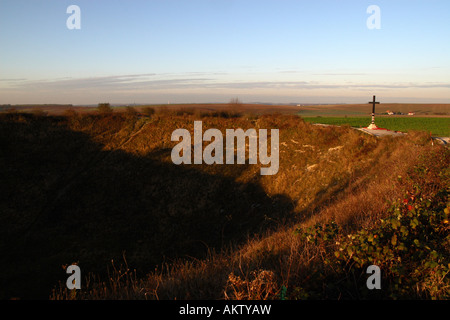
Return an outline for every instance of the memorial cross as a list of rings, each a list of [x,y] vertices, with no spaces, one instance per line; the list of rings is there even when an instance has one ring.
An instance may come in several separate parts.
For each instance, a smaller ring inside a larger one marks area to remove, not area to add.
[[[376,101],[376,97],[374,94],[373,99],[373,101],[370,101],[369,104],[372,104],[372,118],[371,123],[368,128],[369,129],[377,129],[377,126],[375,124],[375,106],[376,104],[380,104],[381,103]]]

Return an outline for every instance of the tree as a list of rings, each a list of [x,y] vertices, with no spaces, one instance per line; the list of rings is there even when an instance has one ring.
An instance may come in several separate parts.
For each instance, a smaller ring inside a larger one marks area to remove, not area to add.
[[[240,98],[235,97],[237,98],[232,98],[229,103],[230,105],[235,106],[239,106],[243,103],[238,99]]]
[[[142,108],[142,113],[146,116],[150,117],[155,113],[155,109],[151,107],[146,107]]]
[[[97,109],[97,111],[101,114],[108,114],[113,112],[113,111],[109,103],[99,103]]]
[[[137,112],[135,108],[130,106],[127,106],[125,110],[126,114],[130,116],[136,116],[137,114]]]

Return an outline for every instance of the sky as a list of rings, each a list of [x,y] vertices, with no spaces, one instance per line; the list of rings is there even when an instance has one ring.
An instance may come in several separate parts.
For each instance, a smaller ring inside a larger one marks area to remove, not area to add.
[[[243,102],[292,103],[367,103],[375,94],[381,102],[427,103],[450,103],[450,0],[440,0],[195,0],[0,0],[0,104],[95,104],[106,101],[113,104],[229,102],[234,97]],[[79,6],[79,15],[67,9],[72,5]],[[79,21],[79,29],[67,27]],[[380,11],[367,10],[374,4]]]

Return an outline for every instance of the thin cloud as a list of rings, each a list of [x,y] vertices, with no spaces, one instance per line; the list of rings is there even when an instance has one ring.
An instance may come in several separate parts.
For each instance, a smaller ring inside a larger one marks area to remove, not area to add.
[[[315,73],[311,75],[318,76],[364,76],[368,74],[366,73]]]
[[[145,87],[160,88],[168,88],[176,86],[184,86],[191,85],[199,81],[208,81],[214,79],[206,78],[190,78],[168,79],[158,79],[152,80],[149,78],[158,75],[156,74],[140,74],[136,75],[124,75],[110,76],[96,77],[54,80],[51,79],[47,80],[46,79],[30,81],[23,81],[14,85],[16,89],[56,90],[57,89],[74,90],[78,89],[99,88],[109,88],[112,90],[120,90],[133,89]]]
[[[208,87],[221,88],[231,88],[235,89],[239,88],[246,89],[265,89],[270,88],[274,89],[278,88],[293,89],[348,89],[369,88],[392,89],[421,88],[450,88],[450,83],[444,83],[420,84],[415,83],[405,84],[330,84],[304,81],[284,82],[262,82],[235,82],[217,83],[207,84]]]
[[[361,84],[357,83],[328,83],[313,81],[223,81],[218,73],[190,72],[182,74],[157,74],[153,73],[105,76],[100,77],[78,78],[50,79],[35,80],[31,81],[24,79],[13,79],[15,80],[10,89],[21,90],[40,90],[44,91],[59,90],[82,90],[99,88],[114,91],[144,90],[173,89],[247,89],[299,89],[306,90],[329,89],[367,89],[371,88],[386,89],[403,89],[414,88],[421,89],[444,88],[450,88],[450,83],[401,83],[371,84],[365,83]],[[11,81],[11,79],[0,79],[0,81]]]
[[[20,81],[24,81],[28,79],[23,78],[8,78],[10,79],[6,78],[8,79],[0,79],[0,82],[9,82]]]

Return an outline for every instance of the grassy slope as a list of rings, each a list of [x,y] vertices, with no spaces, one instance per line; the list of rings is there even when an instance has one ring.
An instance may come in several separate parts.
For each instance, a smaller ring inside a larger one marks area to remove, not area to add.
[[[279,116],[239,118],[203,117],[203,129],[216,128],[224,132],[226,128],[280,128],[280,170],[276,176],[260,176],[258,165],[212,166],[174,166],[170,160],[170,152],[175,143],[170,140],[171,132],[177,128],[192,129],[196,115],[158,114],[150,118],[114,115],[104,116],[74,115],[68,118],[38,117],[30,115],[10,114],[2,116],[0,140],[3,152],[1,158],[1,174],[5,182],[1,195],[1,235],[2,297],[46,297],[58,281],[65,282],[66,276],[61,266],[78,261],[84,274],[92,272],[103,280],[110,279],[110,284],[93,280],[80,296],[87,298],[200,298],[247,297],[254,293],[258,298],[276,295],[282,285],[290,289],[304,282],[319,253],[317,247],[305,246],[292,231],[300,225],[306,226],[333,218],[345,232],[372,225],[385,214],[389,202],[398,198],[402,185],[391,181],[392,176],[405,175],[408,168],[415,164],[418,155],[427,153],[431,147],[424,136],[411,134],[408,138],[378,140],[347,128],[320,128],[304,123],[299,117]],[[270,284],[271,291],[249,292],[249,287],[255,283]],[[123,261],[124,255],[128,264],[124,269],[114,269],[106,276],[106,269],[114,258],[116,268]],[[68,298],[68,293],[61,288],[52,298]],[[27,277],[31,272],[40,273],[38,278]]]

